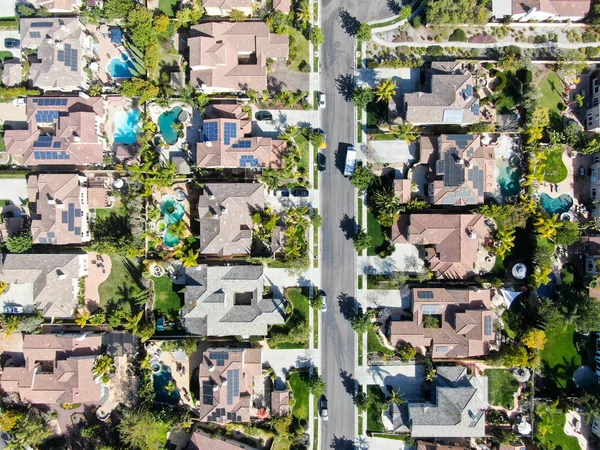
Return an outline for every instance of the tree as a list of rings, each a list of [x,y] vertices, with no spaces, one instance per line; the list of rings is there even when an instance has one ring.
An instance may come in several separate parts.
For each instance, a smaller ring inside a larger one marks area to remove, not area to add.
[[[479,0],[428,0],[426,6],[426,20],[428,24],[436,25],[463,24],[483,24],[487,22],[491,14],[487,7],[487,2]]]
[[[140,102],[143,103],[155,99],[159,93],[159,87],[155,85],[150,81],[139,78],[132,78],[123,82],[121,86],[121,93],[125,96],[131,98],[138,97]]]
[[[0,410],[0,431],[5,432],[9,432],[14,429],[17,424],[24,419],[24,413],[20,411],[12,410]]]
[[[453,31],[453,32],[449,37],[449,41],[452,42],[465,42],[467,41],[467,37],[465,32],[462,28],[458,28]]]
[[[325,42],[325,36],[320,27],[319,27],[315,25],[311,29],[309,35],[309,39],[313,46],[317,47],[321,45]]]
[[[525,347],[520,345],[516,346],[505,346],[507,345],[501,347],[500,355],[502,363],[506,367],[524,367],[528,366],[528,360],[529,360],[527,351]]]
[[[560,49],[557,58],[557,62],[556,64],[557,70],[561,71],[568,75],[576,75],[586,70],[587,66],[586,60],[587,58],[585,54],[578,49]]]
[[[354,235],[353,239],[353,243],[355,248],[360,255],[364,250],[370,247],[372,243],[372,238],[363,230],[365,229],[360,228],[357,234]]]
[[[372,39],[372,26],[367,23],[361,23],[358,28],[356,32],[355,36],[359,43],[368,41]]]
[[[21,97],[27,97],[40,95],[40,91],[36,89],[28,89],[24,87],[0,87],[0,102],[7,102],[11,101],[16,98]]]
[[[82,328],[84,328],[89,320],[91,315],[90,315],[89,311],[85,310],[78,312],[75,321]]]
[[[273,10],[266,19],[266,22],[270,29],[271,33],[281,34],[285,34],[289,25],[289,20],[288,15],[282,12],[277,10]]]
[[[125,329],[130,330],[135,335],[138,331],[138,327],[143,316],[144,312],[145,311],[141,311],[137,314],[125,314],[123,318],[125,322],[124,325]]]
[[[556,231],[554,242],[559,245],[563,245],[568,246],[574,244],[579,241],[581,234],[581,230],[576,222],[566,221],[561,221]]]
[[[547,339],[544,330],[532,329],[527,332],[522,338],[521,340],[524,345],[529,348],[539,350],[543,350],[547,341]]]
[[[117,19],[125,18],[129,12],[133,10],[135,6],[134,0],[107,0],[104,4],[103,8],[103,12],[107,19],[110,21]]]
[[[366,313],[360,310],[350,318],[350,322],[353,329],[359,334],[367,332],[372,326],[372,321],[376,314],[375,310],[367,310]]]
[[[391,405],[395,403],[397,404],[401,404],[405,403],[405,401],[402,397],[403,394],[400,394],[398,390],[397,392],[395,389],[390,389],[390,396],[387,400],[386,402],[388,406]]]
[[[172,420],[168,419],[166,415],[160,413],[152,412],[146,409],[138,409],[136,410],[128,410],[117,427],[122,441],[128,446],[140,450],[158,450],[164,448],[167,443],[167,434],[172,425]]]
[[[315,294],[310,300],[310,304],[313,309],[318,310],[322,308],[324,304],[323,297],[319,294]]]
[[[405,20],[409,19],[412,15],[412,7],[409,5],[405,5],[400,9],[399,16],[400,20]]]
[[[230,11],[229,18],[229,20],[233,22],[242,22],[246,20],[247,18],[246,14],[242,11],[238,9],[234,8]]]
[[[92,372],[95,378],[100,379],[101,382],[105,384],[108,383],[116,371],[116,368],[113,357],[109,355],[104,354],[97,357],[92,368]]]
[[[411,361],[415,358],[416,354],[416,349],[410,343],[406,342],[399,342],[396,347],[396,354],[403,362],[407,362]]]
[[[176,13],[176,19],[180,27],[186,27],[193,24],[196,24],[202,16],[202,9],[201,0],[197,0],[199,1],[194,2],[191,7],[186,7],[179,9]]]
[[[441,328],[441,323],[440,318],[434,315],[429,315],[429,314],[424,316],[423,321],[423,327],[426,328]]]
[[[499,50],[500,54],[498,60],[498,66],[504,71],[516,71],[523,67],[523,60],[521,54],[521,50],[519,47],[511,45]]]
[[[538,315],[544,322],[547,329],[552,329],[556,327],[564,324],[563,317],[563,313],[558,305],[552,300],[548,298],[542,297],[539,304],[537,308]]]
[[[352,101],[355,106],[360,109],[363,109],[370,103],[375,99],[375,94],[374,90],[369,87],[356,87],[353,92],[352,97]]]
[[[195,252],[191,247],[180,259],[184,267],[194,267],[198,265],[199,252]]]
[[[381,225],[385,227],[391,227],[398,220],[400,212],[402,208],[402,203],[393,190],[389,188],[382,188],[374,191],[371,196],[376,212],[376,218]]]
[[[399,125],[394,125],[390,126],[390,131],[394,134],[397,139],[401,139],[406,141],[409,145],[411,141],[415,141],[418,137],[418,133],[414,131],[414,126],[408,122],[404,122]]]
[[[317,398],[322,396],[326,391],[326,385],[321,376],[314,371],[309,377],[307,381],[307,389],[310,394]]]
[[[11,434],[10,448],[17,449],[27,448],[27,446],[35,448],[41,448],[44,441],[55,434],[54,428],[50,427],[40,412],[36,407],[31,405],[25,413],[14,409],[5,408],[0,409],[0,429],[5,426],[10,427],[10,436]]]
[[[32,235],[29,231],[25,231],[8,237],[6,244],[8,251],[12,253],[22,253],[27,251],[31,249],[33,245]]]
[[[21,320],[19,316],[15,315],[4,315],[2,320],[3,324],[3,330],[8,337],[13,333],[19,330]]]
[[[397,88],[396,83],[393,79],[389,78],[390,79],[384,79],[380,80],[375,89],[375,94],[378,101],[383,101],[387,102],[394,96]]]
[[[370,409],[371,402],[369,397],[362,389],[354,395],[353,398],[354,403],[358,410],[360,415]]]
[[[546,284],[550,282],[550,275],[552,272],[552,268],[547,266],[536,266],[533,273],[531,276],[531,280],[532,284],[535,288],[539,288],[542,284]]]

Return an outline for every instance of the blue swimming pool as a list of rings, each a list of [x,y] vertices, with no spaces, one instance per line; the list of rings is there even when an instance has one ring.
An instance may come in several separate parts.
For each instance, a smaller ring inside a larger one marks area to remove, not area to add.
[[[134,76],[135,68],[133,63],[128,54],[124,53],[120,57],[112,58],[107,66],[107,70],[113,78],[131,78]]]
[[[156,401],[165,403],[174,404],[179,403],[180,398],[180,394],[178,389],[176,389],[170,393],[167,391],[166,387],[172,379],[171,373],[168,371],[166,366],[163,366],[158,373],[153,374],[153,381],[154,389],[156,393]]]
[[[181,107],[177,106],[170,111],[162,113],[158,119],[158,126],[161,133],[165,141],[168,145],[172,145],[176,143],[179,137],[176,129],[175,131],[174,125],[179,122],[178,117],[182,111]]]
[[[520,190],[520,185],[519,181],[521,176],[521,170],[518,168],[511,167],[508,162],[503,159],[499,159],[495,162],[498,169],[497,183],[500,187],[501,195],[504,197],[510,197],[518,194]]]
[[[137,140],[137,134],[141,127],[141,119],[139,111],[136,109],[125,111],[121,111],[116,114],[114,118],[114,142],[120,144],[126,144],[130,145],[135,143]]]
[[[542,207],[547,213],[552,215],[556,214],[560,215],[561,214],[569,211],[573,204],[573,198],[568,194],[562,194],[557,197],[552,197],[545,193],[540,194],[540,203]]]
[[[160,209],[164,217],[168,229],[169,225],[178,223],[182,219],[185,214],[185,208],[183,204],[178,202],[171,196],[164,196],[160,204]],[[167,231],[164,235],[164,242],[168,247],[172,248],[179,244],[180,238],[171,234]]]

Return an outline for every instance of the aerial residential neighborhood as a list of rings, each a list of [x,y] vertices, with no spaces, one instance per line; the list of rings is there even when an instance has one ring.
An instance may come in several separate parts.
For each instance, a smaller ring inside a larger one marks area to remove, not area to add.
[[[6,0],[0,6],[0,449],[122,450],[591,450],[600,448],[600,117],[600,0],[331,0]]]

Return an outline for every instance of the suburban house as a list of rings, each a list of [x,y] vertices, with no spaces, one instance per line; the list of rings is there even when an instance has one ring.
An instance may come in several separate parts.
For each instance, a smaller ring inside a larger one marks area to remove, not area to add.
[[[486,146],[481,143],[481,135],[442,135],[438,137],[427,136],[420,138],[420,162],[429,166],[427,175],[429,202],[434,205],[455,206],[462,206],[483,204],[486,196],[494,192],[496,187],[495,176],[495,146]]]
[[[262,357],[260,348],[210,348],[203,352],[199,370],[200,401],[199,418],[200,422],[215,422],[221,424],[226,424],[232,422],[250,422],[251,417],[255,415],[253,402],[255,380],[262,375]]]
[[[600,72],[597,70],[591,78],[591,91],[590,95],[591,99],[591,107],[587,109],[586,116],[585,127],[587,131],[596,132],[600,132]]]
[[[229,438],[219,437],[214,437],[200,430],[193,432],[187,445],[185,450],[259,450],[255,447],[249,446],[246,442],[240,443]]]
[[[97,404],[101,403],[101,384],[97,383],[93,375],[92,370],[96,356],[100,355],[102,340],[100,335],[68,335],[39,334],[24,336],[23,345],[23,365],[6,364],[0,377],[0,385],[3,390],[10,393],[19,393],[21,401],[36,404]]]
[[[408,412],[411,438],[455,438],[480,437],[485,436],[485,411],[488,407],[488,378],[483,376],[468,376],[467,368],[462,366],[438,366],[435,381],[435,385],[432,389],[432,397],[431,402],[423,403],[408,403]]]
[[[88,203],[87,177],[76,174],[39,174],[29,176],[27,182],[28,193],[31,211],[31,231],[34,243],[59,245],[72,244],[80,244],[91,241],[90,224],[90,215]]]
[[[283,324],[285,320],[285,307],[281,299],[271,298],[263,298],[264,283],[263,276],[263,267],[255,265],[215,266],[200,265],[196,267],[184,268],[179,265],[177,270],[183,270],[185,275],[184,305],[182,315],[182,322],[189,333],[202,336],[229,336],[233,335],[250,336],[266,336],[269,325]]]
[[[189,52],[190,82],[195,88],[199,88],[208,93],[219,91],[244,91],[250,89],[261,91],[267,88],[267,61],[273,59],[287,59],[289,47],[289,36],[271,33],[267,24],[263,22],[251,21],[237,23],[227,22],[207,22],[191,27],[190,36],[188,40]]]
[[[403,214],[392,228],[391,237],[394,244],[408,244],[424,246],[426,257],[429,267],[438,279],[463,279],[478,275],[483,264],[492,262],[485,248],[485,241],[488,235],[488,227],[482,214],[440,214],[426,213],[424,214]]]
[[[21,61],[18,59],[9,59],[4,62],[2,72],[2,84],[7,87],[19,85],[22,83],[22,70]]]
[[[250,16],[253,11],[253,0],[204,0],[202,4],[208,16],[220,16],[222,17],[229,16],[232,10],[235,9],[243,12],[246,16]]]
[[[99,97],[84,98],[80,97],[29,97],[26,105],[27,123],[27,130],[6,130],[4,136],[7,153],[12,156],[15,163],[27,166],[44,166],[48,165],[75,166],[82,166],[103,163],[103,145],[101,129],[104,119],[103,99]]]
[[[33,0],[35,4],[40,7],[44,7],[48,12],[53,13],[69,13],[78,9],[82,5],[82,0]]]
[[[509,17],[514,21],[528,22],[529,21],[580,21],[587,15],[591,7],[592,0],[492,0],[492,13],[494,17],[499,18]]]
[[[430,355],[433,359],[444,358],[469,358],[487,354],[491,344],[495,341],[494,322],[493,315],[490,309],[494,292],[489,289],[478,289],[413,288],[411,294],[412,308],[412,320],[400,320],[401,316],[393,315],[389,327],[389,338],[392,345],[402,342],[410,343],[413,347],[420,348],[422,353]]]
[[[448,124],[467,125],[479,122],[480,118],[480,109],[479,100],[474,91],[474,79],[468,69],[461,64],[454,64],[451,68],[448,64],[444,65],[433,65],[432,70],[427,72],[429,92],[423,92],[405,93],[399,106],[403,111],[399,114],[405,121],[415,125],[425,125]],[[439,69],[443,67],[451,70],[445,72]]]
[[[416,441],[416,450],[468,450],[472,449],[470,445],[458,445],[454,443],[449,444],[435,443],[423,441]],[[506,449],[502,449],[502,445],[499,450],[508,450]]]
[[[274,416],[282,416],[287,415],[290,411],[290,407],[289,402],[290,398],[290,394],[289,390],[285,389],[286,390],[273,390],[271,393],[271,414]]]
[[[0,280],[9,284],[8,288],[0,297],[0,304],[3,308],[7,306],[15,306],[22,307],[24,312],[32,313],[39,309],[45,318],[65,318],[72,317],[77,305],[77,299],[81,278],[88,275],[88,253],[82,253],[6,254],[0,255]]]
[[[200,226],[200,253],[204,255],[216,255],[221,256],[244,255],[249,254],[252,246],[252,229],[253,225],[251,214],[256,211],[264,209],[264,185],[260,183],[205,183],[203,192],[198,201],[198,214]]]
[[[202,142],[197,143],[196,152],[196,166],[201,167],[246,168],[256,169],[261,168],[280,168],[282,164],[282,158],[287,148],[285,141],[268,137],[254,137],[250,136],[252,129],[252,120],[240,104],[222,104],[220,105],[210,105],[205,112],[203,124]]]
[[[64,17],[60,18],[21,18],[20,23],[21,47],[27,49],[37,50],[37,58],[31,63],[30,76],[33,85],[45,91],[61,91],[66,92],[82,90],[85,85],[86,75],[84,69],[84,56],[91,55],[94,43],[91,35],[83,33],[84,27],[76,17]]]

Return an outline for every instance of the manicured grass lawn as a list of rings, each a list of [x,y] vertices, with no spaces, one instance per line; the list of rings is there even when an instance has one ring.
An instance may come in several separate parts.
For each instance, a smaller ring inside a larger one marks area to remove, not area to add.
[[[371,210],[367,207],[367,233],[372,239],[371,246],[367,250],[367,256],[373,256],[377,255],[376,249],[383,245],[385,241],[385,235],[384,230],[376,219]]]
[[[378,336],[373,327],[370,327],[367,333],[367,350],[369,353],[374,352],[380,352],[387,356],[392,356],[395,352],[381,344],[381,342]]]
[[[396,138],[394,134],[389,134],[381,133],[379,134],[375,134],[371,135],[372,139],[375,140],[396,140]]]
[[[307,297],[302,294],[302,290],[298,288],[287,289],[285,294],[287,299],[293,304],[293,311],[292,315],[285,324],[271,327],[269,331],[269,336],[276,334],[289,334],[291,329],[302,323],[308,323],[309,319],[309,302]],[[271,348],[288,349],[308,348],[308,341],[299,343],[292,342],[288,343],[283,343]]]
[[[514,399],[513,394],[518,390],[518,382],[508,369],[494,369],[492,370],[486,370],[484,375],[488,377],[489,389],[489,401],[491,405],[498,406],[502,406],[510,411],[514,406]]]
[[[547,154],[547,158],[545,161],[545,167],[544,180],[550,183],[559,183],[566,179],[568,175],[568,171],[562,159],[563,150],[561,146],[557,146]]]
[[[513,109],[522,99],[522,86],[515,73],[507,71],[503,73],[506,77],[506,83],[504,88],[499,92],[494,92],[494,99],[497,110],[502,113],[507,113]]]
[[[543,351],[541,351],[542,368],[542,372],[544,379],[544,385],[551,388],[563,389],[574,386],[572,379],[573,372],[581,365],[582,361],[581,357],[574,344],[574,339],[575,329],[574,325],[570,325],[563,328],[559,327],[545,331],[548,340]]]
[[[159,8],[162,13],[170,17],[175,17],[175,9],[178,2],[178,0],[159,0]]]
[[[580,450],[581,448],[576,438],[571,436],[567,436],[564,431],[564,426],[566,422],[566,413],[561,413],[556,419],[553,424],[550,434],[551,438],[550,440],[556,445],[556,449],[567,450]]]
[[[299,134],[294,139],[299,148],[301,158],[297,165],[298,170],[303,170],[308,175],[309,157],[309,144],[306,138]]]
[[[127,214],[125,209],[122,205],[120,206],[115,205],[115,207],[109,208],[99,208],[95,210],[97,219],[103,219],[111,215],[112,214],[114,214],[118,216],[126,216]]]
[[[6,60],[14,58],[13,54],[9,51],[0,51],[0,59],[3,63]]]
[[[384,430],[383,425],[381,419],[381,415],[380,411],[376,408],[371,407],[367,412],[367,430],[375,432],[383,432]],[[369,397],[375,397],[379,401],[376,403],[382,404],[385,400],[385,395],[381,389],[380,385],[367,385],[367,392]]]
[[[155,295],[154,311],[164,315],[173,316],[172,312],[176,316],[181,306],[181,298],[174,289],[177,289],[171,281],[168,275],[164,275],[161,277],[151,277],[154,283]]]
[[[308,374],[301,372],[294,372],[289,378],[289,383],[293,393],[293,396],[296,402],[292,410],[292,415],[300,421],[308,422],[309,416],[309,396],[308,387],[305,380],[308,378]]]
[[[290,48],[288,62],[288,68],[295,71],[300,71],[299,66],[303,61],[309,64],[309,47],[307,39],[303,36],[301,32],[291,27],[288,27],[288,31],[290,43]]]
[[[556,114],[560,114],[558,107],[559,104],[563,103],[562,98],[562,93],[564,89],[562,82],[556,73],[550,71],[541,81],[538,86],[541,92],[538,102],[539,106],[548,108],[551,112],[555,112]]]
[[[105,309],[118,308],[127,313],[131,313],[131,297],[140,291],[140,288],[137,279],[137,270],[135,261],[124,258],[120,256],[115,255],[111,256],[112,266],[111,272],[108,278],[99,286],[100,302],[100,306]]]

